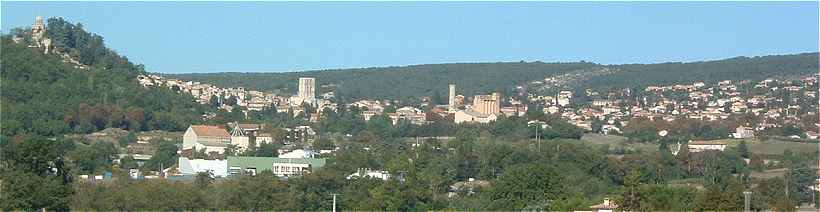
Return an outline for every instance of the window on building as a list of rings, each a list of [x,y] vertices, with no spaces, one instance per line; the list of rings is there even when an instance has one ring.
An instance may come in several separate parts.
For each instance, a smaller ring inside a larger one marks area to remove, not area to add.
[[[255,176],[257,172],[256,173],[256,168],[247,168],[246,167],[245,172],[248,175]]]

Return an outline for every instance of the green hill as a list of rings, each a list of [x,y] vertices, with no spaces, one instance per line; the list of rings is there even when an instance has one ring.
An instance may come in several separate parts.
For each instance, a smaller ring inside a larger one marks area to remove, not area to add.
[[[557,75],[570,75],[577,78],[566,86],[567,89],[599,89],[632,87],[653,84],[686,83],[697,81],[706,81],[750,79],[755,80],[778,76],[801,75],[816,73],[818,69],[818,53],[805,53],[803,54],[755,57],[741,57],[712,61],[681,63],[602,65],[587,62],[565,63],[521,62],[434,64],[390,67],[275,73],[207,73],[170,75],[169,77],[198,81],[226,87],[240,86],[253,89],[295,94],[297,78],[301,76],[315,76],[321,92],[335,90],[338,96],[349,98],[387,98],[408,100],[423,96],[436,97],[446,95],[448,83],[456,83],[459,94],[469,95],[497,91],[509,93],[515,86]]]
[[[424,96],[436,96],[436,91],[441,96],[447,96],[447,85],[455,82],[459,94],[473,94],[507,90],[511,85],[526,82],[543,77],[549,74],[557,74],[600,67],[600,65],[582,62],[577,63],[509,62],[501,63],[468,63],[421,65],[394,67],[370,68],[277,73],[221,73],[199,74],[184,74],[170,76],[182,79],[212,83],[218,86],[241,86],[261,90],[276,91],[286,93],[295,93],[297,78],[303,76],[309,76],[316,77],[320,92],[334,90],[338,96],[353,98],[388,98],[403,99]]]
[[[30,37],[30,31],[22,28],[13,30],[11,35],[2,35],[2,65],[0,69],[0,75],[2,82],[2,93],[0,97],[2,120],[2,135],[9,136],[20,134],[53,135],[72,132],[86,133],[109,127],[113,127],[139,131],[156,129],[171,130],[181,130],[191,122],[197,121],[204,108],[194,102],[191,96],[178,94],[163,88],[145,88],[136,83],[136,76],[145,72],[142,66],[131,63],[128,59],[105,47],[102,37],[82,30],[82,25],[69,23],[60,18],[52,18],[47,22],[48,35],[54,42],[54,51],[45,55],[41,49],[28,47],[28,39],[16,43],[11,36]],[[65,62],[61,55],[66,55],[88,67],[88,69],[79,69],[77,65]]]
[[[804,53],[802,54],[765,56],[753,57],[738,57],[727,59],[711,61],[684,63],[639,64],[617,65],[610,67],[621,70],[617,74],[595,77],[584,82],[579,86],[602,87],[618,87],[641,86],[652,84],[661,84],[684,83],[698,81],[712,82],[720,80],[760,80],[772,77],[786,77],[818,73],[818,53]]]

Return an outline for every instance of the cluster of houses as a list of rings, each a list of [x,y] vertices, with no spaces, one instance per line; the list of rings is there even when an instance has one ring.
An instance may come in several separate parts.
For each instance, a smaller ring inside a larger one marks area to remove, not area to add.
[[[295,115],[305,112],[304,104],[313,106],[317,109],[309,115],[310,121],[315,122],[326,108],[336,111],[338,105],[330,100],[334,97],[333,92],[327,92],[316,98],[316,82],[314,78],[305,77],[299,78],[298,93],[293,96],[281,96],[270,93],[248,90],[241,87],[231,88],[222,88],[212,85],[198,82],[164,78],[160,75],[138,75],[138,80],[141,85],[147,87],[159,86],[168,88],[181,93],[188,93],[195,97],[197,102],[203,104],[212,104],[213,96],[218,101],[219,108],[229,111],[236,107],[240,107],[246,115],[249,111],[260,111],[273,106],[279,111],[291,111]],[[425,111],[416,107],[406,106],[397,109],[393,112],[384,113],[385,108],[390,107],[392,101],[361,100],[345,105],[347,107],[354,107],[361,108],[361,116],[366,120],[377,115],[385,115],[390,118],[393,124],[405,120],[412,124],[420,125],[428,123],[436,119],[452,120],[457,123],[471,122],[486,123],[496,120],[499,115],[512,116],[523,115],[528,108],[519,101],[512,98],[508,99],[512,106],[501,107],[502,100],[498,92],[487,95],[474,95],[472,105],[464,105],[465,96],[455,94],[455,85],[450,84],[449,105],[436,105],[429,111]],[[237,101],[232,105],[227,104],[224,99],[233,98]]]
[[[632,118],[672,121],[679,119],[714,121],[729,119],[733,115],[751,114],[758,118],[754,123],[743,123],[730,137],[749,138],[761,131],[792,123],[800,123],[803,115],[816,115],[817,104],[800,104],[800,102],[817,102],[817,75],[809,75],[796,80],[786,80],[768,79],[753,83],[747,80],[739,81],[724,80],[711,84],[700,82],[662,86],[647,86],[641,95],[637,95],[630,89],[615,90],[604,94],[589,89],[577,94],[569,90],[560,91],[554,95],[526,94],[529,101],[543,106],[543,112],[547,114],[557,114],[572,124],[586,130],[592,130],[593,120],[603,121],[600,132],[606,134],[621,132],[621,127],[627,125]],[[426,111],[416,107],[408,106],[401,107],[392,112],[385,112],[385,108],[393,106],[390,100],[361,100],[345,105],[345,107],[357,107],[365,121],[376,115],[386,115],[395,124],[403,120],[419,125],[429,123],[435,120],[446,120],[458,123],[488,123],[502,116],[522,116],[529,108],[514,96],[505,98],[497,93],[472,96],[472,104],[465,104],[466,96],[456,94],[456,85],[451,84],[449,88],[448,105],[435,105]],[[330,100],[334,96],[331,91],[316,98],[315,79],[304,77],[299,79],[299,92],[294,96],[281,96],[255,91],[247,91],[243,88],[222,88],[197,82],[168,79],[154,75],[143,75],[138,79],[143,86],[162,86],[192,94],[200,103],[209,104],[212,96],[224,97],[233,96],[237,99],[236,106],[242,107],[244,111],[261,110],[267,107],[276,107],[278,111],[291,111],[297,114],[305,112],[302,105],[309,104],[318,107],[310,116],[310,121],[317,121],[325,107],[336,111],[337,105]],[[808,131],[803,135],[794,135],[805,138],[818,139],[818,131]],[[583,95],[592,101],[572,104],[579,95]],[[543,85],[559,79],[551,77],[539,82]],[[220,108],[229,109],[233,107],[224,104]],[[576,74],[567,78],[577,78]],[[784,97],[783,92],[791,94]]]
[[[303,105],[309,105],[318,109],[315,111],[323,111],[326,107],[335,110],[336,104],[329,100],[334,97],[333,92],[325,93],[319,99],[315,95],[315,78],[304,77],[299,79],[299,91],[297,95],[293,96],[285,96],[277,95],[272,93],[253,90],[247,90],[243,87],[227,88],[218,87],[214,85],[198,82],[167,78],[157,75],[138,75],[138,82],[145,87],[165,87],[181,93],[186,93],[190,94],[194,97],[196,102],[203,104],[212,104],[212,100],[216,100],[221,110],[231,111],[235,107],[239,107],[246,114],[250,111],[260,111],[265,109],[274,107],[279,111],[291,111],[296,115],[305,112]],[[228,103],[227,99],[232,99],[236,101]]]
[[[210,173],[214,177],[225,177],[237,175],[254,175],[262,171],[271,171],[278,176],[285,177],[307,173],[316,168],[321,168],[326,164],[325,159],[315,157],[320,154],[309,149],[281,150],[278,157],[241,157],[228,155],[222,159],[213,159],[193,158],[198,151],[213,155],[226,155],[228,148],[234,147],[237,153],[246,151],[253,145],[258,147],[266,143],[277,142],[268,133],[260,133],[263,126],[258,124],[248,124],[232,123],[227,125],[231,128],[230,132],[222,126],[200,125],[193,125],[189,127],[183,136],[183,142],[176,170],[171,173],[177,176],[189,176],[204,172]]]
[[[235,152],[242,152],[246,151],[252,146],[259,147],[264,144],[269,144],[274,142],[281,143],[288,145],[291,143],[291,135],[297,138],[301,137],[306,138],[298,141],[309,142],[313,141],[316,132],[309,126],[299,126],[292,128],[284,128],[285,131],[292,134],[275,141],[272,133],[265,133],[261,131],[264,125],[258,124],[247,124],[235,122],[227,124],[231,132],[224,126],[214,125],[190,125],[183,135],[182,151],[192,152],[201,152],[207,154],[215,154],[220,155],[225,153],[231,146]]]
[[[587,130],[591,130],[593,120],[603,120],[602,133],[619,132],[619,126],[626,126],[630,119],[640,117],[652,120],[663,120],[671,122],[677,119],[689,119],[709,121],[718,121],[728,119],[733,116],[750,115],[756,117],[754,122],[744,123],[731,136],[737,138],[749,138],[766,129],[779,127],[785,124],[799,124],[804,115],[817,117],[817,75],[808,75],[796,80],[785,80],[767,79],[754,83],[748,80],[738,81],[725,80],[712,84],[701,82],[663,86],[649,86],[644,89],[644,94],[639,96],[629,89],[610,92],[604,95],[588,89],[583,95],[592,100],[578,106],[572,107],[573,95],[572,91],[562,91],[556,95],[541,95],[529,94],[529,100],[543,105],[543,112],[549,114],[558,114],[571,123]],[[818,131],[808,131],[803,135],[794,135],[805,138],[817,139]]]

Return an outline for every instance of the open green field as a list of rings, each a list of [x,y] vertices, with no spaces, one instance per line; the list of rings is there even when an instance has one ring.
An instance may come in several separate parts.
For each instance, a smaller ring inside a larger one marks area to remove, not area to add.
[[[764,141],[754,140],[751,142],[747,140],[747,144],[751,152],[759,154],[767,154],[771,155],[776,154],[782,154],[786,149],[790,150],[794,152],[815,152],[820,150],[820,144],[814,143],[806,143],[798,142],[784,141],[771,139]]]
[[[820,151],[820,144],[788,141],[773,139],[769,139],[764,141],[756,139],[721,139],[720,141],[727,142],[731,146],[736,146],[743,140],[745,140],[751,152],[756,154],[771,155],[781,155],[786,149],[796,152],[811,152]],[[657,144],[637,143],[631,143],[627,142],[627,138],[622,136],[596,134],[588,133],[583,136],[581,140],[594,144],[604,145],[608,144],[613,147],[621,147],[633,149],[648,150],[657,149]]]
[[[820,144],[816,143],[812,143],[789,141],[776,139],[772,138],[765,140],[756,139],[756,138],[754,139],[721,139],[715,141],[722,141],[728,143],[729,147],[737,146],[740,142],[745,140],[749,148],[752,153],[768,155],[778,155],[782,154],[786,149],[790,150],[794,152],[812,152],[820,150]]]

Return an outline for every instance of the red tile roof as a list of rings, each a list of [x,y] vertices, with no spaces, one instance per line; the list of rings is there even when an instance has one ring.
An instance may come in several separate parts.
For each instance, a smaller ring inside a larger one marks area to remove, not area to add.
[[[218,126],[200,125],[192,125],[191,127],[194,131],[194,132],[197,136],[208,137],[230,137],[229,133],[223,128]]]

